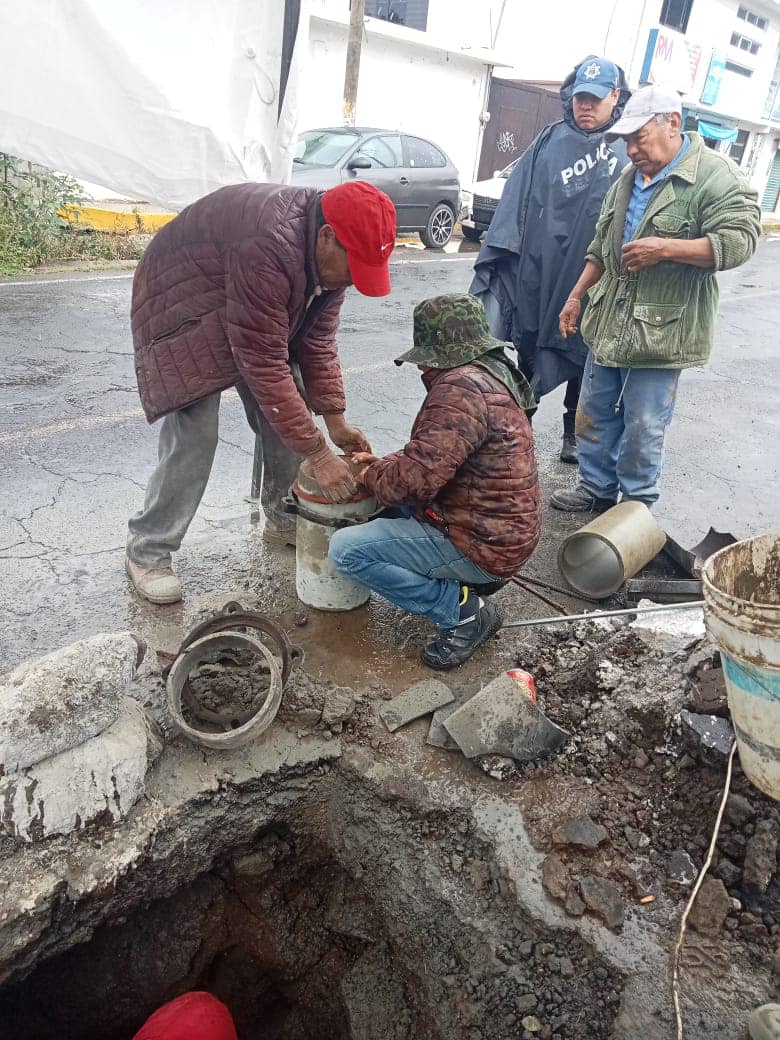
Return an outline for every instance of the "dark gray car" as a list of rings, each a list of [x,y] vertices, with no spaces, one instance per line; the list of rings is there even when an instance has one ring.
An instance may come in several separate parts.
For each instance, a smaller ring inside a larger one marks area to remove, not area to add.
[[[444,152],[429,140],[402,133],[370,128],[323,128],[306,131],[300,135],[293,164],[292,184],[326,189],[356,179],[368,181],[386,193],[395,205],[399,232],[417,231],[427,248],[441,248],[449,241],[459,212],[460,192],[458,172]]]

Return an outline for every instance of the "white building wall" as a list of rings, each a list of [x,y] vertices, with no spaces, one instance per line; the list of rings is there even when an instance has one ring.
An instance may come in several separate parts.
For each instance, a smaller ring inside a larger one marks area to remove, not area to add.
[[[486,104],[490,67],[484,60],[458,50],[439,50],[432,46],[427,34],[396,28],[372,19],[368,21],[362,49],[356,117],[357,124],[407,132],[431,139],[445,150],[459,171],[463,183],[471,181],[475,174],[481,140],[480,116]],[[299,130],[343,123],[343,91],[346,55],[347,33],[343,10],[337,20],[329,20],[336,3],[325,0],[329,5],[327,18],[314,14],[311,19],[309,43],[310,60],[304,72],[299,105]]]

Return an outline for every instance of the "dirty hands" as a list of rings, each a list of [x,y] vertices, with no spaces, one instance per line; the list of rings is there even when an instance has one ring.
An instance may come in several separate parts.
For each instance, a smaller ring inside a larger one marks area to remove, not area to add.
[[[374,455],[369,451],[360,451],[352,454],[351,461],[357,468],[355,472],[356,478],[359,483],[364,483],[365,474],[370,465],[375,462],[379,461],[379,457]]]
[[[370,444],[364,433],[358,428],[347,424],[342,413],[331,413],[323,416],[331,441],[346,453],[361,452],[371,452]]]
[[[627,242],[622,248],[622,261],[628,271],[634,273],[653,266],[665,258],[667,240],[659,237],[649,237]]]
[[[567,299],[559,315],[559,329],[561,336],[565,339],[570,335],[576,334],[578,329],[578,325],[582,303],[580,298],[572,296]]]
[[[325,444],[306,458],[310,464],[313,477],[317,482],[326,498],[331,502],[340,502],[349,500],[355,493],[357,489],[357,484],[348,464],[332,452]]]

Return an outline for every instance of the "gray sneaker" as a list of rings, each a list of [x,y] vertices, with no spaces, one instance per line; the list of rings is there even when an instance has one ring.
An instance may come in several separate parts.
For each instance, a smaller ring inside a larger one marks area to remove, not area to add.
[[[145,567],[125,557],[125,570],[136,590],[143,597],[154,604],[165,605],[179,602],[182,598],[182,591],[180,582],[171,567]]]
[[[550,503],[555,509],[571,512],[590,512],[600,514],[616,505],[616,500],[600,498],[594,495],[581,485],[577,485],[574,489],[557,491],[551,496]]]

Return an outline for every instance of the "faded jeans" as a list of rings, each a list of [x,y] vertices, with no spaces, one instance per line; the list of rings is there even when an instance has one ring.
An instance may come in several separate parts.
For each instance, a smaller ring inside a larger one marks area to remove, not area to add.
[[[142,510],[130,519],[126,554],[136,563],[146,567],[169,567],[172,554],[178,550],[205,492],[217,447],[220,394],[214,394],[166,416],[161,421],[158,450],[158,463],[149,480]],[[279,527],[291,527],[291,519],[281,503],[296,475],[300,459],[284,445],[268,423],[247,386],[241,382],[236,385],[250,426],[260,440],[262,447],[262,480],[261,505],[267,518]]]
[[[441,530],[415,520],[406,508],[387,511],[395,514],[336,531],[330,540],[329,557],[334,566],[343,574],[361,583],[409,613],[422,615],[443,628],[453,627],[460,620],[459,605],[462,584],[482,584],[498,580],[497,576],[485,571],[462,553]]]
[[[651,507],[659,497],[657,484],[661,473],[665,432],[673,416],[680,369],[620,368],[597,365],[589,354],[586,364],[576,420],[577,450],[581,485],[598,498],[615,499],[621,491],[623,498],[640,501]]]

